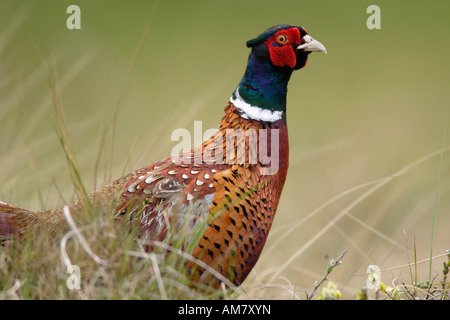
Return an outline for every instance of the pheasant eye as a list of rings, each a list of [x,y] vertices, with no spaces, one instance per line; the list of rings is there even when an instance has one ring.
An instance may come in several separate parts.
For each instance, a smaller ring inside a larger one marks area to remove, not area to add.
[[[276,41],[280,44],[284,44],[286,43],[288,39],[287,40],[287,36],[283,35],[278,35],[276,39]]]

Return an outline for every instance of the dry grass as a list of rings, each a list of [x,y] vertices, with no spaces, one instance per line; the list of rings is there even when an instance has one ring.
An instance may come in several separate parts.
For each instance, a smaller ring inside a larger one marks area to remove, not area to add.
[[[98,216],[93,220],[87,217],[78,217],[79,227],[66,208],[65,213],[68,224],[68,230],[62,231],[51,239],[44,233],[34,238],[3,245],[0,255],[0,299],[185,299],[262,299],[273,298],[274,291],[278,292],[276,297],[287,299],[318,299],[342,298],[341,289],[334,285],[333,276],[335,267],[346,268],[344,253],[336,260],[331,260],[329,265],[323,267],[324,276],[316,282],[311,292],[305,292],[285,279],[282,283],[272,284],[268,282],[263,284],[247,283],[236,289],[224,279],[223,290],[214,290],[191,283],[184,267],[186,261],[196,260],[177,247],[162,243],[154,243],[158,248],[152,253],[145,252],[136,241],[134,232],[130,232],[123,226],[115,224],[109,217]],[[444,270],[441,275],[435,275],[431,283],[423,282],[414,282],[414,269],[419,265],[430,260],[416,261],[395,268],[410,268],[411,277],[409,282],[399,280],[391,286],[385,284],[371,272],[364,275],[375,287],[371,290],[362,289],[354,293],[354,299],[449,299],[448,268],[450,264],[450,252],[432,257],[436,261],[445,257]],[[76,285],[71,266],[79,267],[79,289]]]
[[[187,254],[181,254],[179,249],[162,245],[153,253],[146,253],[137,243],[133,232],[122,232],[125,228],[117,228],[110,218],[99,218],[79,227],[69,217],[70,231],[58,234],[55,238],[50,239],[44,234],[19,242],[3,246],[0,255],[0,299],[153,299],[215,299],[224,297],[224,292],[203,288],[194,289],[183,267]],[[79,269],[79,289],[73,271],[73,266]]]

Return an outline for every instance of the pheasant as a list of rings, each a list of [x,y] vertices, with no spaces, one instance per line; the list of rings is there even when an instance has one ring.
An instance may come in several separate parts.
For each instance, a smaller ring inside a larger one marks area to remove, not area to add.
[[[172,156],[135,171],[90,194],[84,199],[73,202],[68,207],[72,215],[79,215],[86,211],[95,208],[114,213],[114,219],[137,225],[137,237],[150,251],[158,243],[166,240],[173,231],[184,236],[183,249],[236,285],[241,284],[257,262],[267,239],[277,208],[288,170],[288,137],[286,117],[286,104],[287,86],[293,71],[304,67],[311,52],[326,52],[325,47],[309,35],[303,27],[283,24],[271,27],[257,37],[247,42],[247,46],[251,49],[245,73],[227,104],[218,132],[207,141],[187,152]],[[34,212],[0,202],[0,238],[20,237],[33,232],[53,232],[65,224],[63,208],[48,211]],[[220,278],[191,261],[186,266],[194,280],[216,288],[220,286]]]

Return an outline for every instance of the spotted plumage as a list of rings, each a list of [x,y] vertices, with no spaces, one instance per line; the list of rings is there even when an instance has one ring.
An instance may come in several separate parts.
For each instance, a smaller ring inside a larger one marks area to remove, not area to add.
[[[168,241],[169,235],[174,232],[182,235],[182,248],[238,286],[245,279],[259,258],[272,225],[288,170],[288,137],[286,121],[286,103],[287,85],[293,71],[304,67],[309,53],[315,51],[326,51],[322,45],[307,34],[304,28],[290,25],[278,25],[267,30],[259,36],[247,42],[251,52],[245,74],[231,97],[217,133],[207,141],[188,152],[165,159],[135,171],[105,186],[101,191],[89,194],[89,208],[96,207],[105,212],[114,212],[114,219],[138,225],[138,239],[149,251],[159,242]],[[39,231],[44,226],[51,232],[65,223],[61,208],[44,212],[34,212],[0,203],[0,237],[7,237]],[[210,272],[193,261],[189,261],[186,265],[193,279],[217,288],[221,281]],[[80,214],[87,206],[87,201],[80,200],[68,205],[72,214]]]

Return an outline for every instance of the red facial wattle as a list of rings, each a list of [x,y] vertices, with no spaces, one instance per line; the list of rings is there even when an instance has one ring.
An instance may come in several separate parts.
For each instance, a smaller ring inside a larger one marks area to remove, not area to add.
[[[294,49],[297,46],[302,43],[300,32],[298,28],[290,28],[277,31],[274,36],[268,39],[265,43],[268,47],[270,53],[270,57],[273,64],[280,67],[287,66],[294,68],[296,64],[296,55]],[[279,42],[281,36],[284,36],[286,41],[281,43]]]

